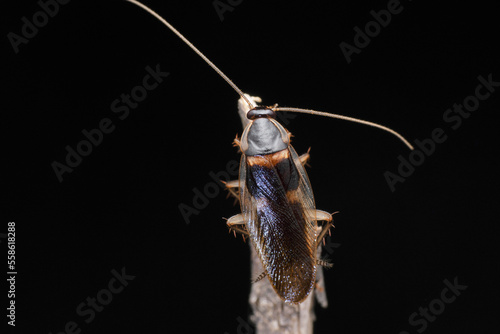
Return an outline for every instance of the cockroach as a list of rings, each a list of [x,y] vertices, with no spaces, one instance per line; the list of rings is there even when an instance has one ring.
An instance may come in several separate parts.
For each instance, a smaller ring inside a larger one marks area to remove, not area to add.
[[[264,270],[262,277],[267,276],[272,286],[281,299],[292,304],[298,304],[305,300],[312,290],[315,283],[316,269],[318,265],[330,265],[324,261],[317,259],[316,250],[324,236],[332,225],[332,214],[316,209],[312,188],[304,166],[309,157],[309,153],[299,156],[289,142],[291,135],[276,119],[276,113],[282,111],[305,113],[351,121],[379,128],[396,136],[412,150],[412,145],[402,136],[393,130],[379,124],[341,115],[307,109],[256,105],[260,100],[243,93],[229,78],[168,22],[148,7],[134,0],[126,0],[142,8],[162,22],[222,77],[239,95],[246,107],[246,124],[240,139],[236,138],[234,142],[242,153],[238,180],[225,183],[228,190],[239,198],[242,213],[228,218],[227,223],[230,230],[248,236],[260,259]],[[321,228],[317,222],[326,222]]]

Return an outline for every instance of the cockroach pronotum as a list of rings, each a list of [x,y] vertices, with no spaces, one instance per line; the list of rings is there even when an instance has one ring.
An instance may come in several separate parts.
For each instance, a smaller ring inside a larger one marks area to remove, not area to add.
[[[256,105],[260,100],[245,94],[220,70],[179,32],[164,19],[148,7],[134,0],[126,0],[142,8],[162,22],[219,74],[240,96],[240,100],[247,104],[246,125],[240,139],[236,138],[234,142],[239,148],[242,154],[239,171],[239,180],[227,182],[225,187],[239,199],[242,213],[228,219],[227,224],[230,230],[248,236],[262,263],[265,272],[259,278],[267,276],[276,293],[286,302],[296,304],[305,300],[312,290],[315,283],[317,265],[330,265],[324,261],[317,259],[316,250],[319,244],[332,225],[332,214],[316,209],[312,189],[306,172],[303,166],[309,157],[309,152],[299,157],[290,143],[290,133],[276,119],[276,113],[282,111],[305,113],[351,121],[379,128],[396,136],[411,149],[414,149],[407,140],[394,130],[378,124],[346,116],[307,109]],[[317,228],[320,221],[326,222],[321,228]]]

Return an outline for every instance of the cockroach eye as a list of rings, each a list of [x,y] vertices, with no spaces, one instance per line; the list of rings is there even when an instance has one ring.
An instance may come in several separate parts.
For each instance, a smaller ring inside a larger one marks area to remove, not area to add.
[[[276,114],[272,109],[266,108],[255,108],[250,110],[247,114],[247,118],[251,120],[253,120],[257,118],[276,118]]]

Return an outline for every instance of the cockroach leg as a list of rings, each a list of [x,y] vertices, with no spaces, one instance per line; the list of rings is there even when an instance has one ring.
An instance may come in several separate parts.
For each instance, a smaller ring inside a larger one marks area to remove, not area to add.
[[[332,217],[333,214],[331,214],[325,211],[319,210],[315,210],[315,220],[318,221],[332,221],[333,218]]]
[[[243,235],[244,236],[248,236],[249,234],[245,227],[245,222],[242,214],[238,214],[233,216],[227,220],[227,225],[232,232],[237,232]]]
[[[321,210],[316,210],[315,215],[317,221],[326,221],[326,224],[322,227],[321,231],[317,237],[316,242],[316,247],[318,247],[322,241],[322,239],[324,243],[324,238],[327,232],[329,233],[330,229],[333,225],[333,221],[332,214],[329,213]]]
[[[322,241],[328,231],[333,225],[332,221],[328,221],[323,227],[322,230],[318,236],[316,240],[316,247],[318,247]]]
[[[238,214],[231,217],[227,220],[227,224],[230,228],[236,225],[245,225],[245,222],[242,214]]]
[[[327,261],[318,259],[316,261],[317,265],[320,265],[326,268],[332,268],[333,266],[333,264]]]
[[[235,139],[233,141],[233,146],[236,147],[240,148],[241,143],[240,142],[240,138],[239,140],[238,135],[236,135]]]
[[[226,188],[229,192],[229,195],[233,196],[237,200],[239,200],[239,180],[225,181],[221,180],[222,184],[223,182]]]
[[[246,229],[237,226],[233,226],[232,228],[231,226],[229,231],[233,231],[233,232],[236,238],[236,233],[242,234],[243,240],[246,241],[245,238],[245,236],[249,236],[249,235]]]
[[[309,161],[310,157],[310,147],[307,152],[299,156],[299,159],[302,165],[305,166],[310,166],[306,163]]]
[[[264,270],[256,279],[252,280],[252,283],[254,283],[258,282],[264,278],[265,276],[266,278],[266,273]]]

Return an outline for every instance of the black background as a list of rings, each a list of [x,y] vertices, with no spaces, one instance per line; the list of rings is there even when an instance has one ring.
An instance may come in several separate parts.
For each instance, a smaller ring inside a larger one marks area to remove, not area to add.
[[[122,1],[74,1],[60,7],[59,13],[15,54],[7,38],[7,32],[20,33],[23,15],[30,19],[40,8],[35,1],[2,3],[2,125],[3,131],[2,234],[10,220],[17,223],[17,333],[60,333],[68,321],[75,321],[83,333],[215,333],[238,333],[238,317],[248,317],[249,269],[249,246],[228,234],[224,219],[240,211],[222,191],[187,225],[177,207],[182,203],[192,205],[194,187],[201,189],[212,180],[208,173],[223,171],[228,161],[240,158],[231,141],[242,130],[236,110],[237,94],[168,29],[138,7]],[[442,120],[444,111],[474,93],[480,75],[500,81],[497,16],[493,7],[478,3],[437,4],[423,1],[402,2],[403,9],[348,65],[339,47],[340,42],[353,43],[355,25],[362,28],[372,18],[369,11],[387,8],[387,1],[328,2],[324,1],[244,1],[225,14],[222,22],[210,1],[147,1],[148,5],[167,19],[231,78],[244,92],[262,97],[265,104],[310,108],[371,120],[392,127],[411,140],[428,138],[435,128],[443,128],[448,138],[392,193],[383,176],[386,171],[397,172],[399,154],[407,158],[410,152],[390,134],[357,124],[298,114],[286,127],[294,134],[293,145],[300,154],[311,147],[310,177],[318,209],[342,212],[335,217],[336,228],[330,242],[341,244],[329,256],[336,265],[325,274],[330,307],[317,310],[316,333],[417,332],[407,317],[440,296],[446,279],[469,287],[426,328],[425,333],[465,333],[498,330],[498,220],[495,205],[498,200],[496,114],[500,105],[498,90],[455,130]],[[84,138],[81,131],[96,128],[102,118],[110,118],[116,127],[60,184],[50,164],[64,161],[66,144],[74,148]],[[171,73],[124,121],[110,110],[110,103],[142,82],[147,65]],[[88,324],[75,312],[78,305],[108,286],[113,270],[123,269],[135,278]],[[6,291],[2,291],[2,310],[7,304]]]

